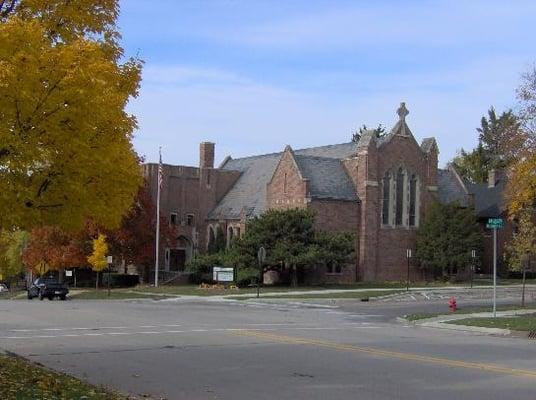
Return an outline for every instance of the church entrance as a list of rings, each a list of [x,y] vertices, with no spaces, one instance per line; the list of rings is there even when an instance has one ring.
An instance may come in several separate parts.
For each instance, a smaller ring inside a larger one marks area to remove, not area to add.
[[[170,249],[169,262],[169,270],[172,271],[183,271],[185,267],[186,259],[186,250],[184,249]]]
[[[177,239],[176,248],[169,249],[169,253],[167,253],[167,260],[169,271],[174,271],[181,272],[185,270],[186,262],[190,260],[192,256],[192,252],[193,248],[192,243],[190,239],[184,236],[179,236]]]

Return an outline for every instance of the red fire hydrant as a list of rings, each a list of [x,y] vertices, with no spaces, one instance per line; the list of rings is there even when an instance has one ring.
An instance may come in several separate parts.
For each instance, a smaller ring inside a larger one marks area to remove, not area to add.
[[[449,307],[451,312],[456,312],[457,308],[456,298],[452,297],[449,300]]]

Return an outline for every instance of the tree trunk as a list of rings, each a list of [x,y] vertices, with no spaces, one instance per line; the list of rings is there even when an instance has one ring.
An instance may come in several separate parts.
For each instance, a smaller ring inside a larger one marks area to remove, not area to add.
[[[297,287],[297,270],[296,265],[292,265],[291,268],[291,286],[293,287]]]
[[[58,281],[59,283],[63,283],[64,281],[64,269],[62,268],[60,268],[58,272]]]
[[[97,270],[96,285],[96,289],[100,288],[99,287],[99,273]]]

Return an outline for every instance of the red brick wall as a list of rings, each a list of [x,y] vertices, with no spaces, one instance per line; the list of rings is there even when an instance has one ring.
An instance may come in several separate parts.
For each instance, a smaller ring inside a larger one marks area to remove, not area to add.
[[[296,165],[291,150],[285,150],[271,180],[267,186],[267,208],[276,209],[303,208],[307,206],[307,180],[303,179]]]
[[[420,214],[419,221],[423,220],[425,209],[436,193],[428,191],[428,186],[437,186],[437,155],[433,155],[430,162],[423,153],[420,147],[412,137],[393,136],[389,141],[377,148],[373,140],[367,148],[359,148],[357,159],[346,161],[347,170],[357,174],[357,189],[361,202],[361,216],[359,262],[360,278],[364,280],[405,280],[407,273],[406,249],[411,248],[414,253],[416,227],[384,227],[381,223],[382,193],[381,188],[381,180],[387,170],[395,170],[400,167],[417,174],[420,180]],[[412,267],[410,275],[412,280],[420,277],[420,272]]]

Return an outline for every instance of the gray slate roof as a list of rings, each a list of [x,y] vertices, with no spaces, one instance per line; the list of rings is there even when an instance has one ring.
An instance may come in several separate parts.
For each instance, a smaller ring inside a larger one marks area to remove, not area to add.
[[[506,182],[504,178],[500,178],[494,187],[489,188],[487,183],[477,184],[469,184],[468,189],[470,193],[474,194],[475,204],[475,210],[479,218],[492,218],[501,216],[505,209],[505,203],[503,194],[506,187]]]
[[[309,190],[311,198],[324,199],[333,199],[340,200],[357,201],[358,198],[353,186],[342,164],[341,160],[333,158],[318,157],[312,156],[295,155],[295,158],[303,177],[309,180]]]
[[[276,168],[282,152],[228,160],[220,167],[226,170],[234,170],[242,172],[236,183],[213,210],[209,214],[209,219],[215,219],[221,216],[230,219],[239,219],[243,209],[248,217],[259,215],[266,209],[266,186],[270,180]],[[332,145],[302,149],[294,151],[295,156],[307,156],[338,159],[343,159],[356,154],[357,143],[350,142],[341,144]],[[325,183],[318,183],[319,192],[325,187]],[[347,189],[343,187],[342,192],[346,193]],[[308,166],[311,161],[305,161]]]
[[[445,204],[451,202],[456,201],[463,207],[470,207],[470,196],[474,197],[474,208],[478,218],[490,218],[502,216],[505,209],[505,204],[503,195],[506,185],[505,177],[500,177],[495,186],[490,188],[487,183],[471,184],[473,183],[465,183],[467,191],[465,190],[453,171],[450,168],[445,170],[438,169],[438,196],[440,201]]]
[[[457,202],[463,207],[467,207],[469,204],[468,194],[465,190],[453,171],[449,169],[438,169],[438,197],[440,202],[444,204],[452,202]]]

